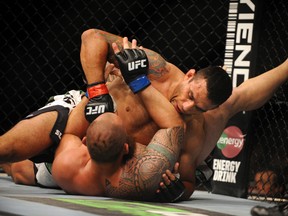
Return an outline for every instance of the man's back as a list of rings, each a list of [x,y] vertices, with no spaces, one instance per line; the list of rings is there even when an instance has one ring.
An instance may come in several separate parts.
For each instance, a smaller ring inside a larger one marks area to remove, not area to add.
[[[172,169],[177,159],[179,152],[179,146],[182,140],[178,138],[183,136],[183,128],[179,127],[174,128],[162,129],[157,132],[148,146],[136,143],[134,151],[130,148],[131,157],[126,161],[122,161],[119,166],[112,164],[115,169],[108,173],[109,165],[98,165],[94,163],[88,153],[87,148],[78,137],[71,135],[64,135],[57,151],[53,166],[53,176],[60,187],[69,194],[78,194],[96,196],[104,196],[137,200],[153,201],[155,198],[155,193],[161,180],[161,175],[168,169]],[[70,158],[77,158],[77,160],[72,159]]]

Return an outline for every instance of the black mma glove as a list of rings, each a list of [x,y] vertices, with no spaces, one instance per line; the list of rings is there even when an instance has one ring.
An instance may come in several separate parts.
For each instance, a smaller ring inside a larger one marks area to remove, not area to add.
[[[119,52],[115,54],[117,60],[123,77],[125,81],[133,92],[134,93],[136,93],[144,89],[150,85],[151,84],[149,80],[146,75],[148,71],[149,65],[148,59],[144,50],[138,49],[125,49],[121,52]]]
[[[210,167],[208,165],[205,160],[198,166],[197,165],[196,172],[196,188],[202,186],[209,192],[211,192],[213,188],[212,185],[212,179],[214,174],[214,170]]]
[[[95,119],[102,114],[106,112],[114,112],[114,106],[113,101],[104,82],[96,82],[98,83],[93,83],[88,85],[87,88],[87,93],[86,93],[89,100],[85,108],[85,117],[90,123]]]
[[[185,192],[185,187],[181,180],[178,178],[177,177],[174,181],[170,181],[172,182],[164,188],[160,187],[160,193],[157,194],[157,201],[162,202],[177,202]]]

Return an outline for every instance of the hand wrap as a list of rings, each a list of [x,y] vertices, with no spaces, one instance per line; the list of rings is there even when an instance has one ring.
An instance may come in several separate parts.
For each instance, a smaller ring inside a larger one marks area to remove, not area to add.
[[[105,84],[105,82],[96,82],[98,83],[93,83],[87,86],[87,93],[86,93],[89,100],[85,108],[85,117],[90,123],[95,119],[102,114],[106,112],[114,112],[114,106],[113,101]]]
[[[117,60],[123,77],[125,81],[133,92],[134,93],[136,93],[144,89],[150,85],[151,84],[147,76],[148,71],[149,67],[149,63],[148,59],[144,50],[138,49],[125,49],[121,52],[119,52],[115,54]]]

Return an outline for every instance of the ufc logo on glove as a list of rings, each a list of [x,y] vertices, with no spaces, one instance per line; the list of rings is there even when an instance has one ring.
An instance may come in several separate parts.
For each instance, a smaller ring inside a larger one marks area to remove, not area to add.
[[[147,66],[146,63],[146,59],[141,59],[143,60],[137,60],[133,62],[128,62],[128,71],[130,71],[140,68],[138,67],[142,68],[145,68]]]
[[[88,115],[101,114],[105,112],[105,105],[97,105],[93,107],[86,107],[86,112],[87,110],[86,115]]]

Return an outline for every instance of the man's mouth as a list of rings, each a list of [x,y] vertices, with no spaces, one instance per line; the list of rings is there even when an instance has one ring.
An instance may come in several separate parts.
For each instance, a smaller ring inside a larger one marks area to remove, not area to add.
[[[177,105],[176,107],[176,111],[179,113],[183,113]]]
[[[182,113],[180,109],[177,104],[178,103],[173,103],[173,105],[175,109],[178,113]]]
[[[177,102],[176,101],[172,99],[171,101],[170,99],[170,102],[178,113],[182,113],[182,112],[178,106]]]

